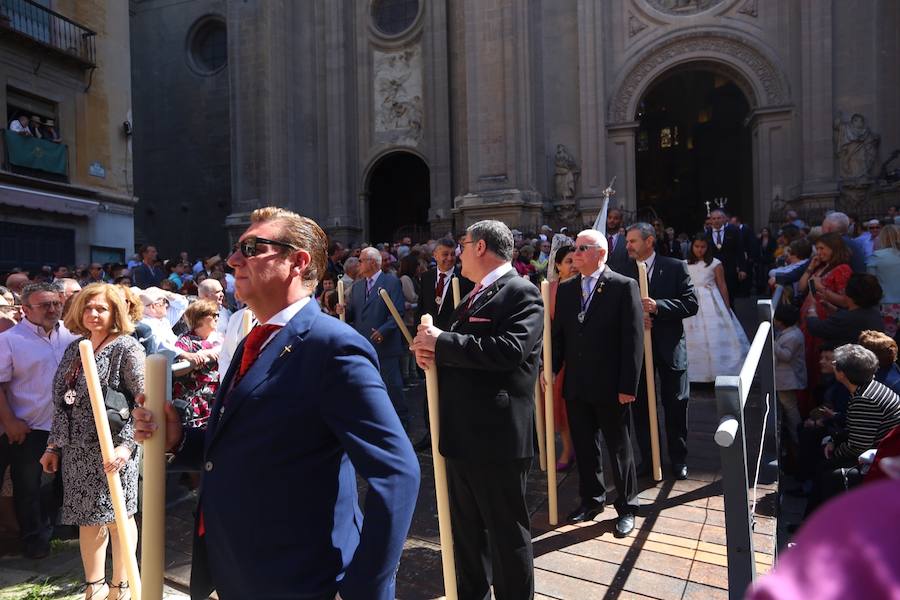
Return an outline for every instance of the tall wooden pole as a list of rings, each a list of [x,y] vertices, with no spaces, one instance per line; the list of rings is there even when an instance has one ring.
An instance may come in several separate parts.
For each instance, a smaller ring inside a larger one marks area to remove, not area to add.
[[[115,451],[111,435],[102,389],[97,371],[93,348],[90,340],[82,340],[79,344],[79,350],[90,399],[104,464],[115,460]],[[125,497],[118,471],[106,474],[115,517],[116,527],[132,597],[136,600],[141,599],[141,583],[136,556],[131,550],[137,545],[131,543]]]
[[[546,438],[543,399],[543,395],[540,383],[543,377],[543,373],[539,372],[535,385],[534,397],[535,405],[535,421],[537,433],[539,453],[539,463],[541,471],[547,471],[546,450]]]
[[[344,287],[344,283],[342,279],[338,279],[337,284],[338,303],[343,306],[344,304],[345,292]],[[346,317],[345,312],[341,312],[339,315],[340,320],[346,322]]]
[[[543,374],[545,381],[544,406],[544,416],[546,439],[546,462],[548,489],[548,516],[550,525],[558,525],[557,487],[556,454],[554,412],[553,399],[552,340],[550,310],[549,312],[550,301],[549,282],[545,280],[541,284],[541,293],[544,305],[543,356]]]
[[[435,485],[438,513],[439,529],[446,600],[457,600],[457,594],[455,564],[449,501],[449,494],[446,471],[446,462],[439,449],[440,433],[439,394],[437,366],[433,365],[425,371],[427,396],[430,419],[429,423],[431,440]],[[430,327],[433,323],[432,315],[426,314],[421,317],[421,324]]]
[[[166,462],[165,454],[166,426],[165,419],[159,418],[156,423],[158,428],[153,436],[143,442],[143,480],[141,569],[143,588],[143,596],[145,600],[162,600],[164,584]],[[144,406],[155,415],[163,415],[167,397],[167,372],[170,363],[164,355],[156,354],[147,357],[145,363],[145,399]]]
[[[402,334],[410,347],[413,345],[413,339],[400,314],[387,292],[384,288],[379,289],[379,294],[385,303],[389,311],[394,318]]]
[[[655,384],[655,372],[653,360],[651,330],[648,326],[644,328],[644,365],[645,369],[651,446],[652,462],[652,472],[655,481],[662,481],[658,426],[656,393]],[[642,299],[649,298],[647,268],[643,261],[637,261],[639,276],[639,286]],[[645,461],[647,457],[642,457]]]

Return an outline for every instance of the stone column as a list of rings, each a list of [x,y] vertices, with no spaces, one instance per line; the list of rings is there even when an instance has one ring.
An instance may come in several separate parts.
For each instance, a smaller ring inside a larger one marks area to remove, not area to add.
[[[536,167],[532,81],[533,61],[533,45],[537,39],[532,30],[534,2],[521,0],[455,0],[463,18],[462,43],[457,48],[460,54],[462,81],[454,101],[462,104],[458,139],[467,139],[468,143],[464,156],[466,176],[462,181],[453,211],[458,229],[483,218],[502,219],[511,227],[535,231],[542,221],[542,200],[535,183]]]
[[[287,136],[276,132],[282,132],[287,122],[289,103],[285,102],[285,61],[290,60],[283,49],[288,46],[291,9],[283,1],[267,2],[229,2],[227,12],[229,73],[231,85],[231,143],[232,213],[226,219],[226,226],[232,235],[241,232],[249,222],[249,213],[256,208],[273,203],[283,204],[288,192]]]
[[[801,0],[800,14],[804,17],[800,20],[800,62],[799,75],[801,84],[800,103],[801,159],[799,167],[802,172],[800,190],[801,206],[805,210],[807,205],[817,205],[823,202],[832,204],[837,195],[832,139],[832,124],[835,108],[833,104],[833,45],[832,0]]]
[[[606,162],[607,158],[605,132],[606,120],[604,66],[604,44],[602,39],[605,29],[603,25],[602,0],[578,0],[578,61],[580,78],[579,85],[580,161],[581,173],[578,206],[586,222],[593,221],[602,208],[603,192],[612,176],[607,177]],[[618,194],[613,200],[616,205],[623,201]]]
[[[753,112],[750,117],[753,151],[753,190],[754,204],[753,223],[756,230],[762,227],[783,222],[783,215],[771,213],[774,198],[784,201],[789,190],[794,188],[797,171],[791,150],[793,146],[792,113],[791,109],[759,109]]]
[[[614,174],[617,178],[616,183],[616,203],[633,216],[637,210],[636,185],[636,175],[635,140],[639,125],[637,121],[630,122],[611,124],[607,126],[607,142],[606,147],[607,169],[611,179]],[[596,217],[596,212],[591,219],[591,225]],[[590,216],[584,215],[586,219]]]

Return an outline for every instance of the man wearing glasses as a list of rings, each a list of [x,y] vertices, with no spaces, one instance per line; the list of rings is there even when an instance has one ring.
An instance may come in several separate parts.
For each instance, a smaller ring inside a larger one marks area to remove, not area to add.
[[[16,515],[26,556],[30,558],[42,558],[49,554],[49,543],[52,530],[49,515],[43,514],[40,501],[41,469],[39,460],[46,446],[53,415],[52,390],[53,376],[68,345],[79,337],[70,333],[60,321],[62,314],[61,289],[57,284],[40,283],[27,285],[22,292],[24,318],[18,324],[0,335],[0,473],[11,467]]]
[[[418,494],[419,463],[394,410],[378,371],[378,359],[371,345],[346,324],[321,313],[317,302],[309,300],[326,268],[327,237],[314,221],[278,207],[258,208],[227,263],[234,269],[236,291],[260,322],[239,345],[217,395],[206,431],[182,428],[177,413],[167,406],[166,446],[176,452],[175,462],[203,467],[203,477],[192,553],[191,596],[205,598],[215,588],[221,598],[307,598],[311,600],[356,599],[392,600],[395,596],[395,575]],[[152,436],[154,415],[143,409],[134,410],[136,440]],[[356,474],[368,482],[364,513],[358,507]]]

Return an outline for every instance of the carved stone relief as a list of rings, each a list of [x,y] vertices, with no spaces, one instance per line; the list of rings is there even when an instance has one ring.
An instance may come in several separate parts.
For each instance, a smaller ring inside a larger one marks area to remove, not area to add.
[[[649,4],[658,10],[669,14],[680,15],[691,15],[706,11],[722,3],[724,0],[647,0]]]
[[[842,113],[838,112],[833,124],[833,140],[835,156],[839,159],[839,174],[842,179],[852,179],[859,180],[869,176],[875,164],[881,137],[874,133],[868,125],[864,116],[858,113],[854,114],[847,120]]]
[[[398,51],[384,52],[376,50],[373,52],[374,74],[374,116],[375,138],[377,143],[417,146],[422,137],[423,119],[423,102],[422,61],[421,50],[418,44]]]
[[[627,114],[636,94],[641,92],[647,79],[662,65],[669,63],[674,65],[680,63],[685,55],[692,54],[723,55],[729,57],[729,62],[752,74],[764,94],[763,98],[750,98],[751,102],[775,106],[783,104],[788,100],[786,87],[775,67],[759,51],[745,43],[743,39],[719,33],[697,33],[680,36],[666,41],[656,48],[649,51],[645,57],[628,73],[610,104],[609,113],[609,122],[616,123],[631,121],[634,115]]]
[[[628,29],[629,37],[633,37],[648,27],[648,25],[635,16],[630,10],[629,12],[628,25]]]
[[[758,0],[746,0],[738,11],[739,13],[744,14],[756,18],[758,15]]]

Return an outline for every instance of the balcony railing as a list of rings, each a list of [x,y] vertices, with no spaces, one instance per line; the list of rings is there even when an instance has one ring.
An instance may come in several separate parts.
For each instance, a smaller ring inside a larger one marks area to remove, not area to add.
[[[28,136],[23,136],[7,129],[0,129],[2,133],[4,169],[10,172],[45,179],[64,182],[68,182],[68,148],[65,144],[51,142],[46,140]]]
[[[0,0],[0,33],[9,33],[60,53],[86,67],[92,67],[96,65],[95,39],[96,33],[61,15],[30,0]]]

